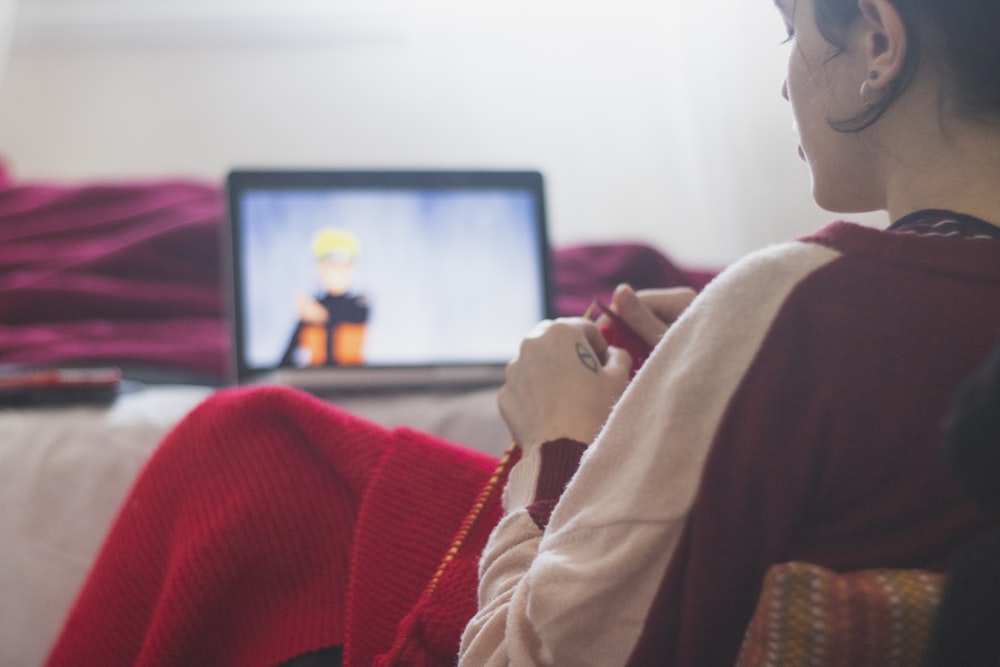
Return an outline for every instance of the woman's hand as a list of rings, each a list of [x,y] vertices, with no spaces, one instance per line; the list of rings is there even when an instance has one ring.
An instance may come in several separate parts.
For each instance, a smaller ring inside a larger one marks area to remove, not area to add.
[[[696,295],[694,290],[686,287],[651,289],[636,292],[630,285],[622,284],[614,290],[610,307],[650,348],[654,347],[670,326],[692,302]],[[598,326],[605,326],[608,317],[603,315],[597,319]]]
[[[550,440],[566,437],[586,443],[592,442],[628,383],[631,361],[627,352],[607,345],[594,322],[581,318],[567,318],[541,322],[522,343],[518,357],[508,365],[505,383],[497,396],[500,410],[516,442],[525,450]]]

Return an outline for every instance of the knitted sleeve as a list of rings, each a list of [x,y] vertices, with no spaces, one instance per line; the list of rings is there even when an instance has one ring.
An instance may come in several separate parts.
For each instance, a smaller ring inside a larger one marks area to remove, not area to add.
[[[600,665],[626,663],[689,512],[707,454],[728,400],[744,376],[784,299],[803,276],[837,257],[835,250],[789,243],[747,259],[716,280],[663,338],[614,409],[605,429],[587,450],[543,533],[530,511],[544,459],[527,456],[513,469],[505,495],[506,515],[493,532],[480,564],[479,610],[466,629],[459,654],[462,665]]]

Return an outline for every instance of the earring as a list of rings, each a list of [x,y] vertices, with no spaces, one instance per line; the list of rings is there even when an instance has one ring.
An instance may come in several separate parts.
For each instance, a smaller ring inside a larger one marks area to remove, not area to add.
[[[864,108],[869,108],[874,104],[867,97],[869,81],[873,81],[878,78],[879,74],[876,70],[872,70],[867,73],[867,78],[862,82],[859,93]]]

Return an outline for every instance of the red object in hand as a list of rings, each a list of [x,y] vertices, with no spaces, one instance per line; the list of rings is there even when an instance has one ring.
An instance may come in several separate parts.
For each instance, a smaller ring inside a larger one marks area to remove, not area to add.
[[[636,373],[650,355],[652,349],[620,316],[599,300],[594,301],[609,321],[600,327],[600,332],[609,345],[624,349],[630,354],[632,361],[631,377]]]

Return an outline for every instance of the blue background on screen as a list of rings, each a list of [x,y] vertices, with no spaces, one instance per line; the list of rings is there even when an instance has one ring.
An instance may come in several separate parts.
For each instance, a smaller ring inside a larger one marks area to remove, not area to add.
[[[318,295],[320,288],[310,242],[318,230],[329,227],[351,231],[361,243],[355,266],[354,290],[367,296],[371,308],[364,351],[366,362],[377,366],[434,363],[506,362],[515,354],[521,338],[544,314],[541,266],[537,237],[536,204],[530,191],[472,190],[419,191],[401,190],[340,190],[336,191],[264,190],[246,192],[241,199],[241,247],[247,364],[255,369],[277,366],[298,322],[293,303],[296,294]]]

